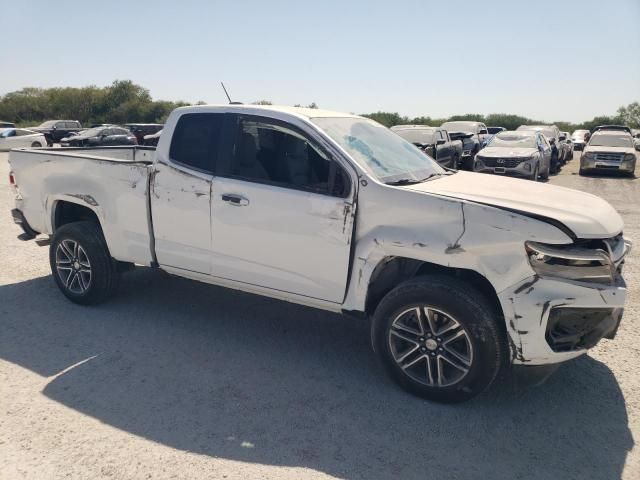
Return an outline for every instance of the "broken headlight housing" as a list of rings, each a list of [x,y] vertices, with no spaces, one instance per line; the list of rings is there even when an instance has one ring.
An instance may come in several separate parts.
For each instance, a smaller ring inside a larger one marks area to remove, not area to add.
[[[613,283],[615,274],[616,268],[609,254],[603,249],[586,248],[574,245],[550,245],[534,242],[526,242],[525,247],[531,267],[539,275],[545,277],[554,277],[578,281],[598,283]]]

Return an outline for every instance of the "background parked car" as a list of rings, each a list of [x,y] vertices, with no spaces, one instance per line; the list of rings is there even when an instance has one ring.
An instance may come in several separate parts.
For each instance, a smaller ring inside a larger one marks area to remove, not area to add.
[[[0,129],[9,128],[14,128],[16,127],[14,123],[10,122],[6,122],[0,121]]]
[[[424,151],[442,165],[453,169],[457,169],[462,155],[462,142],[459,140],[452,141],[447,131],[441,128],[418,125],[399,125],[391,128],[395,133]]]
[[[61,140],[61,146],[82,147],[106,146],[125,145],[137,145],[137,138],[126,128],[118,126],[109,126],[107,127],[98,127],[86,130],[77,135],[65,138]]]
[[[144,136],[154,134],[163,129],[164,124],[151,124],[133,123],[129,123],[124,125],[125,129],[126,128],[134,134],[137,140],[138,144],[142,145],[144,141]]]
[[[463,145],[463,152],[461,160],[461,167],[468,170],[473,170],[473,160],[478,151],[482,148],[485,140],[489,135],[486,125],[484,123],[471,121],[452,121],[441,124],[441,128],[445,129],[453,140],[461,140]]]
[[[622,129],[599,129],[594,132],[584,150],[580,160],[580,168],[579,173],[582,175],[590,171],[608,171],[623,172],[634,176],[638,153],[640,146],[635,144],[631,135],[630,129],[626,131]]]
[[[575,150],[582,150],[587,142],[586,136],[590,131],[581,129],[579,130],[575,130],[571,136],[571,141]]]
[[[4,129],[0,129],[0,151],[6,151],[13,148],[26,147],[41,147],[47,144],[45,136],[43,134],[26,129],[6,128]]]
[[[494,135],[485,148],[475,157],[474,170],[483,173],[493,173],[530,179],[536,181],[540,178],[548,179],[551,169],[551,146],[541,132],[524,130],[522,131],[504,131]]]
[[[153,134],[147,135],[144,136],[142,145],[146,146],[157,146],[159,140],[162,133],[162,130],[159,131]]]
[[[560,132],[557,126],[553,125],[521,125],[515,130],[520,131],[528,130],[541,132],[545,137],[552,149],[551,168],[551,173],[555,173],[559,172],[561,167],[565,162],[565,147],[562,146],[560,142]]]
[[[559,138],[565,149],[566,150],[565,155],[566,155],[565,160],[573,160],[573,144],[569,132],[560,132],[561,134]]]
[[[36,127],[32,127],[31,130],[44,134],[48,145],[50,146],[54,143],[60,142],[63,138],[68,137],[71,133],[76,133],[82,130],[81,122],[74,120],[49,120]]]

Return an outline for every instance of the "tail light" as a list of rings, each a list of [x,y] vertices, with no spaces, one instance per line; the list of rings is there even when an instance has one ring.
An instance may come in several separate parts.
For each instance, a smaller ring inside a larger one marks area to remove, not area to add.
[[[13,172],[9,172],[9,184],[13,186],[17,186],[16,183],[15,177]]]

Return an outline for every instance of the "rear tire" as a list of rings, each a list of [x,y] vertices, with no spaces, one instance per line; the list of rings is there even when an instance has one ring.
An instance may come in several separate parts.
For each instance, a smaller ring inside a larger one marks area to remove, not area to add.
[[[38,148],[42,146],[42,144],[40,142],[36,141],[31,144],[32,149],[33,148]]]
[[[56,230],[51,242],[49,254],[51,270],[56,283],[64,295],[74,303],[85,305],[92,305],[102,303],[115,293],[120,277],[116,263],[111,257],[101,229],[95,222],[83,221],[64,225]]]
[[[508,349],[505,331],[497,324],[499,316],[490,305],[486,298],[472,286],[463,281],[446,276],[432,275],[417,277],[402,283],[383,298],[375,312],[372,324],[372,340],[375,349],[392,379],[409,392],[432,401],[447,403],[455,403],[469,400],[487,389],[493,382],[508,361]]]

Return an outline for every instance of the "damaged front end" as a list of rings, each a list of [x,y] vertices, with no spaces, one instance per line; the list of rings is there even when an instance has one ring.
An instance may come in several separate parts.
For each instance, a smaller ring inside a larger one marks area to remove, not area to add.
[[[622,317],[626,293],[626,286],[621,274],[625,257],[631,249],[631,243],[620,234],[615,237],[604,239],[577,240],[569,245],[549,245],[528,241],[525,247],[529,263],[535,274],[530,278],[499,294],[508,322],[514,365],[552,365],[579,356],[594,346],[603,338],[612,339],[615,335]]]

